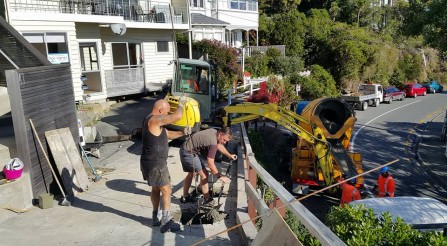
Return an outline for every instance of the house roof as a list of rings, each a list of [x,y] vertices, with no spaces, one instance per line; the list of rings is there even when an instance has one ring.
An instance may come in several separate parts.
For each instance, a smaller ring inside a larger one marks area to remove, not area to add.
[[[211,25],[226,26],[231,24],[227,22],[226,22],[210,17],[204,15],[199,13],[191,13],[191,24],[194,25]]]

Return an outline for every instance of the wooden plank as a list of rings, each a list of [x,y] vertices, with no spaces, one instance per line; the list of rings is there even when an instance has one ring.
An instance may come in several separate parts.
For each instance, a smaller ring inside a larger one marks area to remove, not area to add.
[[[262,227],[259,231],[257,235],[251,245],[253,246],[266,245],[273,245],[277,246],[286,245],[298,245],[302,246],[302,244],[296,237],[293,233],[290,228],[280,215],[276,209],[267,216],[264,216],[262,222]]]
[[[75,195],[79,192],[85,191],[87,189],[89,182],[82,160],[69,128],[62,128],[60,129],[46,131],[45,134],[47,141],[59,172],[68,194]]]

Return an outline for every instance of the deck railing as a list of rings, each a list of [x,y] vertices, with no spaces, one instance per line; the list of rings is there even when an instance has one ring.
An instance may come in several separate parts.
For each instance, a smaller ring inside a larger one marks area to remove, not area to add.
[[[107,96],[112,97],[135,94],[146,92],[145,91],[144,69],[141,67],[136,68],[105,70],[105,79],[107,90]]]
[[[172,11],[171,11],[167,2],[158,2],[147,0],[145,1],[125,0],[48,0],[12,0],[10,3],[10,7],[11,11],[20,12],[33,12],[56,13],[89,15],[104,16],[122,16],[125,20],[135,22],[169,23],[171,23],[171,19],[174,23],[183,24],[189,23],[188,22],[187,6],[172,6]],[[171,18],[171,13],[173,14]]]
[[[247,204],[248,215],[252,218],[266,213],[270,211],[262,196],[257,190],[257,177],[259,176],[263,181],[275,194],[275,198],[273,203],[273,207],[281,207],[285,204],[291,203],[287,207],[300,221],[309,231],[312,235],[318,239],[322,245],[345,245],[345,243],[339,238],[325,225],[316,217],[303,205],[299,202],[293,202],[297,199],[288,191],[261,166],[257,161],[252,150],[244,124],[240,124],[242,135],[242,144],[243,148],[242,153],[244,165],[245,187],[245,192],[248,201]],[[285,207],[284,207],[278,211],[284,216],[285,212]],[[239,175],[241,175],[241,171],[239,171]]]

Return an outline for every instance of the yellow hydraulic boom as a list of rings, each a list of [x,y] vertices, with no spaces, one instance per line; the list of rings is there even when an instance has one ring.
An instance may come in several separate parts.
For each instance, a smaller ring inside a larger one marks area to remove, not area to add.
[[[361,161],[361,153],[348,152],[350,139],[354,125],[356,120],[354,111],[342,100],[335,98],[321,98],[309,102],[300,114],[298,114],[275,104],[251,103],[243,103],[228,106],[222,109],[221,116],[224,124],[239,123],[263,117],[278,123],[292,132],[299,137],[296,147],[292,152],[292,164],[291,177],[294,185],[293,191],[297,193],[306,193],[308,185],[320,185],[320,182],[324,182],[327,186],[332,185],[336,179],[340,178],[344,175],[351,177],[355,176],[363,171]],[[357,187],[362,189],[363,183],[363,178],[357,178]]]
[[[326,140],[325,135],[323,130],[303,117],[291,111],[274,104],[252,103],[240,103],[242,104],[231,105],[222,109],[226,115],[222,117],[224,124],[229,125],[232,123],[240,123],[262,117],[264,117],[276,122],[289,130],[305,141],[312,145],[316,161],[317,166],[322,172],[326,185],[330,185],[334,183],[333,166],[333,159],[331,153],[331,144]],[[313,134],[295,122],[298,121],[302,122],[311,127]],[[227,116],[232,113],[245,114],[234,118]]]

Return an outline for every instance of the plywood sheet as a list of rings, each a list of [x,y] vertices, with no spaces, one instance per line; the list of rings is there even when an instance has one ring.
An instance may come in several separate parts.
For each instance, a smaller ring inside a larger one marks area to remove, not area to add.
[[[45,132],[45,136],[58,170],[68,194],[73,195],[86,190],[89,184],[88,176],[87,176],[81,157],[69,128],[62,128]]]
[[[257,234],[251,245],[253,246],[268,245],[273,245],[277,246],[286,245],[302,245],[300,241],[296,237],[283,219],[280,215],[276,209],[267,216],[262,217],[263,221],[262,222],[262,227]]]

